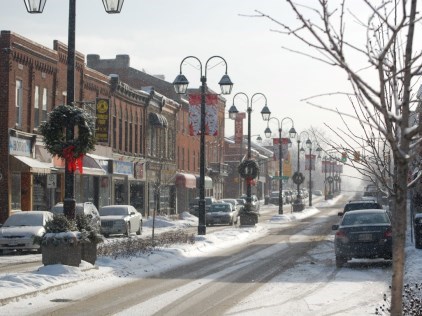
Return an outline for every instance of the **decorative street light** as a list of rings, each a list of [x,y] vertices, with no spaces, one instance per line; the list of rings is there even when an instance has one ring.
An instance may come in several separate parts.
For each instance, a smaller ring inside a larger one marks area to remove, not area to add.
[[[253,101],[256,96],[262,96],[265,100],[265,107],[267,104],[267,100],[265,95],[261,93],[257,93],[253,94],[251,98],[249,104],[249,99],[247,95],[243,92],[239,92],[234,95],[233,100],[233,104],[229,110],[229,117],[232,119],[236,119],[236,117],[239,112],[236,107],[234,103],[235,99],[238,95],[242,95],[246,97],[247,108],[248,118],[248,141],[247,162],[251,161],[251,116]],[[246,210],[249,211],[251,210],[251,200],[252,202],[251,193],[251,182],[254,178],[246,177],[246,183],[247,195],[246,199],[247,205]],[[245,168],[250,169],[256,168],[256,166],[251,168]],[[242,223],[242,216],[241,221]],[[256,220],[257,222],[257,217]]]
[[[312,168],[312,140],[311,142],[309,138],[306,142],[306,145],[309,150],[309,196],[309,206],[312,206],[312,172],[311,174]],[[318,146],[316,150],[318,152],[318,156],[320,156],[320,152],[323,150]]]
[[[205,235],[206,233],[205,199],[205,140],[206,108],[206,96],[207,88],[206,84],[207,80],[207,68],[209,60],[216,58],[221,59],[225,65],[225,73],[219,82],[222,94],[230,94],[233,86],[232,82],[227,74],[227,64],[224,58],[220,56],[212,56],[206,61],[204,69],[200,60],[194,56],[187,56],[181,61],[180,68],[180,73],[176,78],[173,83],[176,93],[181,94],[186,94],[189,83],[187,79],[182,73],[182,66],[185,60],[191,58],[197,60],[200,66],[201,96],[201,103],[200,144],[200,172],[199,195],[199,212],[198,235]]]
[[[74,105],[75,85],[75,39],[76,17],[76,0],[69,0],[68,40],[67,67],[67,92],[66,96],[68,105],[72,106]],[[65,187],[64,210],[65,217],[71,218],[75,218],[75,208],[74,179],[74,170],[65,167]],[[46,4],[46,0],[23,0],[28,13],[42,13]],[[120,13],[124,0],[102,0],[106,13]],[[74,127],[73,123],[70,123],[66,128],[66,141],[68,142],[74,140]],[[68,166],[67,158],[65,165]]]
[[[300,148],[300,144],[302,136],[302,134],[306,134],[307,136],[307,143],[309,140],[310,142],[308,133],[305,130],[298,135],[297,140],[298,147],[297,160],[297,170],[294,174],[292,178],[293,178],[293,182],[297,185],[297,196],[295,201],[293,205],[293,211],[302,211],[304,208],[304,206],[300,192],[300,184],[303,183],[304,179],[304,175],[300,172],[300,152],[304,152],[304,148]]]
[[[289,117],[284,117],[281,121],[275,117],[270,117],[271,113],[266,105],[262,110],[261,113],[264,120],[267,121],[267,127],[265,130],[265,137],[270,138],[272,134],[271,130],[268,125],[270,120],[276,120],[278,124],[278,129],[279,135],[278,139],[279,153],[279,210],[278,208],[279,214],[283,214],[283,197],[282,199],[283,181],[282,177],[283,175],[283,163],[282,140],[282,125],[284,120],[287,119],[291,121],[292,125],[291,129],[289,131],[289,138],[295,138],[296,132],[294,128],[294,124],[293,120]]]

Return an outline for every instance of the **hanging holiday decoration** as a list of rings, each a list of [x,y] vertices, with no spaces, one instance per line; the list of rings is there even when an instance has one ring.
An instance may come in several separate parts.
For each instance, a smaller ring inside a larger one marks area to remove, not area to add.
[[[292,179],[294,183],[300,185],[305,179],[304,175],[303,174],[299,172],[295,172],[293,175]]]
[[[259,167],[257,163],[253,160],[245,160],[240,163],[238,167],[238,171],[241,177],[250,181],[258,177],[259,173]]]
[[[96,141],[95,136],[95,127],[94,118],[82,109],[77,107],[66,105],[59,105],[52,110],[48,116],[48,120],[40,125],[40,131],[44,139],[45,147],[50,154],[55,155],[66,160],[66,166],[68,170],[72,172],[78,170],[81,174],[83,169],[83,156],[90,151],[94,150]],[[70,140],[66,140],[66,128],[69,127],[75,128],[75,137]]]

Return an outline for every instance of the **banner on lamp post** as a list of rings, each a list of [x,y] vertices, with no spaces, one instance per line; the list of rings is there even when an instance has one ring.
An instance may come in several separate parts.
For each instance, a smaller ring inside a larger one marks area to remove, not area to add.
[[[218,136],[218,107],[217,109],[218,95],[216,94],[206,94],[205,99],[205,135]],[[189,94],[189,124],[190,136],[195,136],[201,134],[201,94]]]
[[[279,138],[273,138],[273,144],[274,160],[279,160],[280,155],[279,154]],[[288,157],[288,138],[281,138],[282,146],[282,151],[283,155],[282,157],[283,159],[287,159]]]
[[[235,127],[235,143],[237,144],[241,144],[243,141],[243,121],[246,117],[246,113],[244,112],[239,112],[240,113],[237,113],[235,121],[234,119]]]
[[[307,154],[306,156],[305,154],[305,170],[315,170],[315,163],[316,155],[312,155]]]

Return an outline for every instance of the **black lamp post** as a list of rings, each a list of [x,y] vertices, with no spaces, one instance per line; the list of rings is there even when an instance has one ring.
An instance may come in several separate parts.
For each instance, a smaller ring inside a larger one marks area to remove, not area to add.
[[[248,140],[247,155],[247,159],[250,160],[251,158],[251,118],[252,106],[254,97],[259,96],[260,96],[264,97],[265,101],[265,105],[267,104],[267,100],[265,95],[261,93],[257,93],[253,94],[251,98],[249,104],[249,99],[247,95],[243,92],[239,92],[234,95],[233,100],[233,105],[230,107],[229,112],[229,117],[234,120],[239,112],[236,107],[234,103],[236,96],[241,95],[245,96],[247,101],[248,124]],[[246,201],[249,206],[250,207],[252,199],[251,198],[251,185],[250,181],[247,181],[246,184],[247,191],[247,196]]]
[[[311,142],[309,138],[306,142],[306,145],[309,150],[309,206],[312,206],[312,140]],[[316,150],[318,153],[319,155],[319,153],[322,149],[318,146]]]
[[[270,117],[271,113],[266,105],[261,112],[263,119],[268,122],[265,131],[265,137],[270,138],[272,133],[270,128],[269,128],[268,124],[270,120],[276,120],[278,124],[278,129],[279,135],[278,139],[279,151],[279,208],[278,210],[279,214],[283,214],[283,197],[282,199],[283,183],[282,177],[283,175],[283,164],[282,141],[282,125],[284,120],[287,119],[291,121],[292,125],[291,129],[289,131],[289,138],[293,138],[296,136],[296,132],[294,128],[294,124],[293,120],[289,117],[284,117],[281,121],[275,117]]]
[[[297,196],[293,206],[294,211],[302,211],[304,207],[302,200],[302,198],[300,192],[300,184],[303,182],[304,178],[303,174],[300,171],[300,152],[302,152],[305,150],[302,148],[300,148],[300,145],[302,134],[306,134],[309,141],[309,136],[307,132],[303,131],[298,135],[297,142],[298,146],[297,159],[297,170],[293,176],[293,181],[296,183],[297,187]]]
[[[221,59],[225,65],[225,73],[219,82],[222,94],[230,94],[233,86],[232,82],[227,74],[227,64],[224,58],[220,56],[213,56],[208,59],[205,64],[204,71],[200,60],[194,56],[187,56],[182,61],[180,65],[180,73],[176,78],[173,83],[176,93],[181,94],[186,94],[189,82],[186,77],[182,73],[182,66],[185,60],[191,58],[197,60],[200,66],[201,96],[201,103],[200,146],[200,172],[199,195],[199,212],[198,235],[205,235],[206,233],[205,199],[205,137],[206,111],[205,107],[207,87],[206,85],[207,77],[207,68],[209,60],[216,58]]]
[[[75,97],[75,39],[76,17],[76,0],[69,0],[68,40],[67,69],[67,104],[73,106]],[[64,210],[65,217],[71,218],[75,218],[75,209],[74,180],[74,171],[66,167],[65,170],[65,187]],[[23,0],[28,13],[42,13],[46,4],[46,0]],[[124,0],[102,0],[106,13],[120,13]],[[74,139],[74,125],[72,124],[66,126],[66,141],[70,141]],[[64,165],[68,166],[68,160]]]

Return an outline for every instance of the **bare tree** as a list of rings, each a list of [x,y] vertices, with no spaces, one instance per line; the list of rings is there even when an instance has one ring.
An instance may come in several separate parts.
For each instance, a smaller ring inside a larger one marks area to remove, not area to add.
[[[391,315],[402,315],[402,298],[405,256],[406,209],[409,163],[412,159],[413,148],[419,144],[420,139],[414,139],[418,136],[419,126],[410,126],[409,121],[412,106],[416,101],[412,99],[412,88],[420,74],[421,62],[421,52],[414,49],[415,28],[421,24],[417,19],[417,0],[361,0],[359,12],[355,13],[348,9],[345,0],[334,1],[322,0],[314,0],[314,7],[310,7],[310,1],[305,1],[301,4],[286,0],[297,19],[297,25],[288,25],[261,11],[257,11],[256,17],[264,17],[277,24],[280,29],[276,31],[294,38],[309,48],[308,52],[287,47],[285,49],[342,69],[347,73],[353,92],[349,98],[360,110],[369,126],[362,126],[364,130],[369,132],[368,138],[361,140],[372,142],[371,131],[376,135],[380,135],[385,139],[392,154],[393,186],[391,191],[393,200],[393,266],[391,308]],[[354,44],[352,35],[346,27],[353,23],[360,26],[366,40],[366,45]],[[377,157],[383,153],[375,150],[372,155],[374,159],[367,165],[373,167],[379,162]],[[353,61],[356,56],[364,57],[368,65],[354,65]],[[369,12],[366,20],[360,20],[364,12]],[[383,170],[381,165],[375,169]],[[371,149],[378,147],[372,144]],[[358,1],[354,0],[353,5]]]

